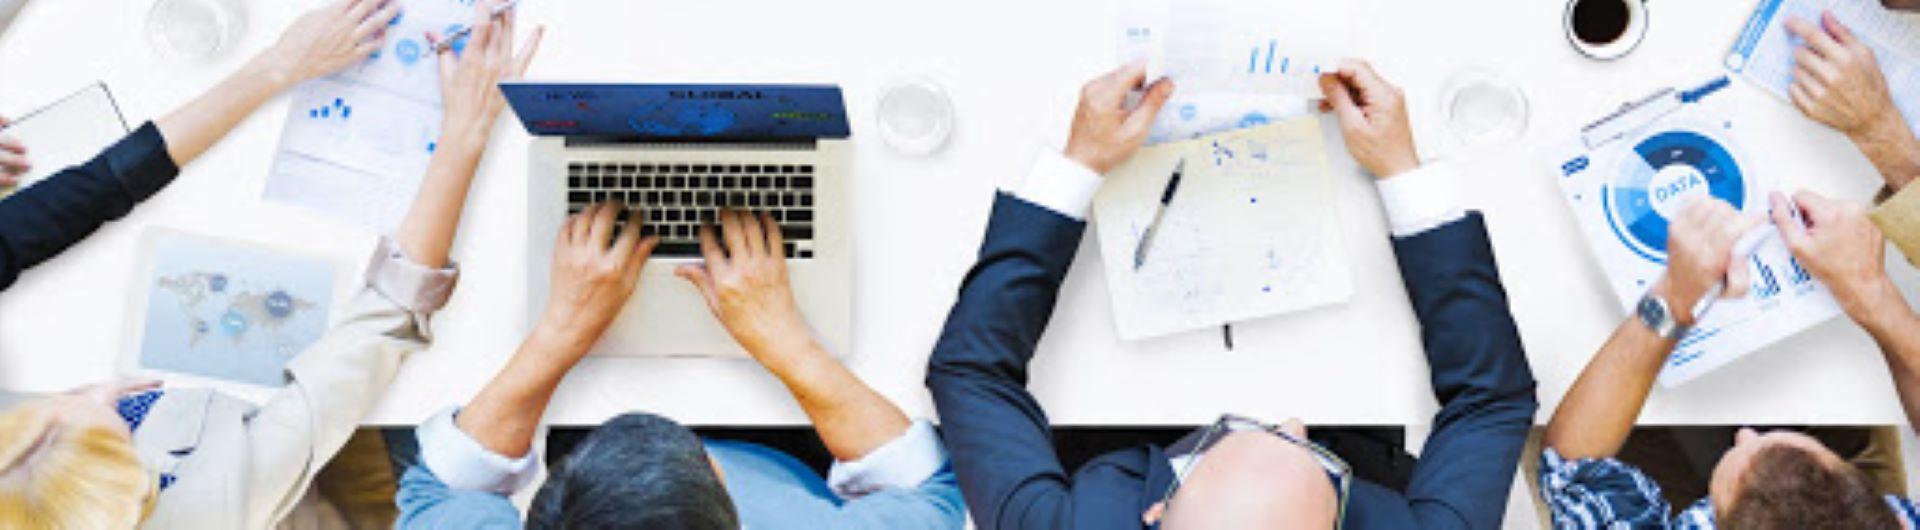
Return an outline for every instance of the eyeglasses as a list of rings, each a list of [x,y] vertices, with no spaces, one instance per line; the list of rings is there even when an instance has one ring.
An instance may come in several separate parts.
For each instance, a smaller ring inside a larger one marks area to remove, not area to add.
[[[1335,529],[1339,530],[1343,525],[1352,479],[1352,468],[1341,458],[1329,450],[1310,441],[1301,439],[1286,432],[1279,426],[1232,414],[1224,414],[1204,431],[1189,458],[1178,471],[1161,500],[1162,506],[1170,507],[1171,499],[1196,466],[1202,455],[1227,434],[1238,431],[1261,431],[1275,436],[1288,443],[1308,451],[1322,468],[1337,492]]]

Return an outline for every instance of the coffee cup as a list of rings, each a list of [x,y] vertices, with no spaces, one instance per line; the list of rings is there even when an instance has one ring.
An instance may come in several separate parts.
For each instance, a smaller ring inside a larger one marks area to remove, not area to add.
[[[1610,60],[1619,58],[1634,50],[1644,38],[1648,24],[1645,0],[1569,0],[1565,11],[1564,26],[1569,41],[1575,49],[1584,55],[1597,60]]]

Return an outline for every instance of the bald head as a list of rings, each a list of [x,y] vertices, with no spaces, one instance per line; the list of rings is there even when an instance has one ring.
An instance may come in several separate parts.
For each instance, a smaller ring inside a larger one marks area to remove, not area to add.
[[[1244,431],[1229,434],[1211,447],[1182,484],[1166,508],[1162,527],[1172,530],[1236,528],[1327,530],[1334,527],[1337,510],[1337,493],[1321,466],[1311,452],[1266,432]]]

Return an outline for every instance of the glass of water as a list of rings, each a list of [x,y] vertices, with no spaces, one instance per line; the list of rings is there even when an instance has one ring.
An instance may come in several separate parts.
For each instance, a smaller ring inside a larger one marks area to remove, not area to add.
[[[182,59],[202,59],[209,58],[235,45],[243,30],[245,13],[240,0],[154,0],[146,21],[147,36],[153,46],[167,56]]]
[[[1526,129],[1528,120],[1528,102],[1526,96],[1517,85],[1493,72],[1478,68],[1468,68],[1453,75],[1443,94],[1441,103],[1448,129],[1462,145],[1470,148],[1507,143],[1520,137]]]

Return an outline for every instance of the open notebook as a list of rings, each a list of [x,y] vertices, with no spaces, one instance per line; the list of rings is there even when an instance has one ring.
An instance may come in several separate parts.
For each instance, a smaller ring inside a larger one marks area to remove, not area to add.
[[[1093,202],[1096,229],[1120,335],[1124,340],[1135,340],[1341,303],[1350,297],[1352,289],[1344,248],[1339,239],[1339,212],[1318,117],[1308,116],[1248,129],[1148,147],[1110,175]],[[1149,256],[1136,270],[1133,254],[1153,216],[1173,169],[1184,158],[1186,163],[1179,191],[1167,207]]]

